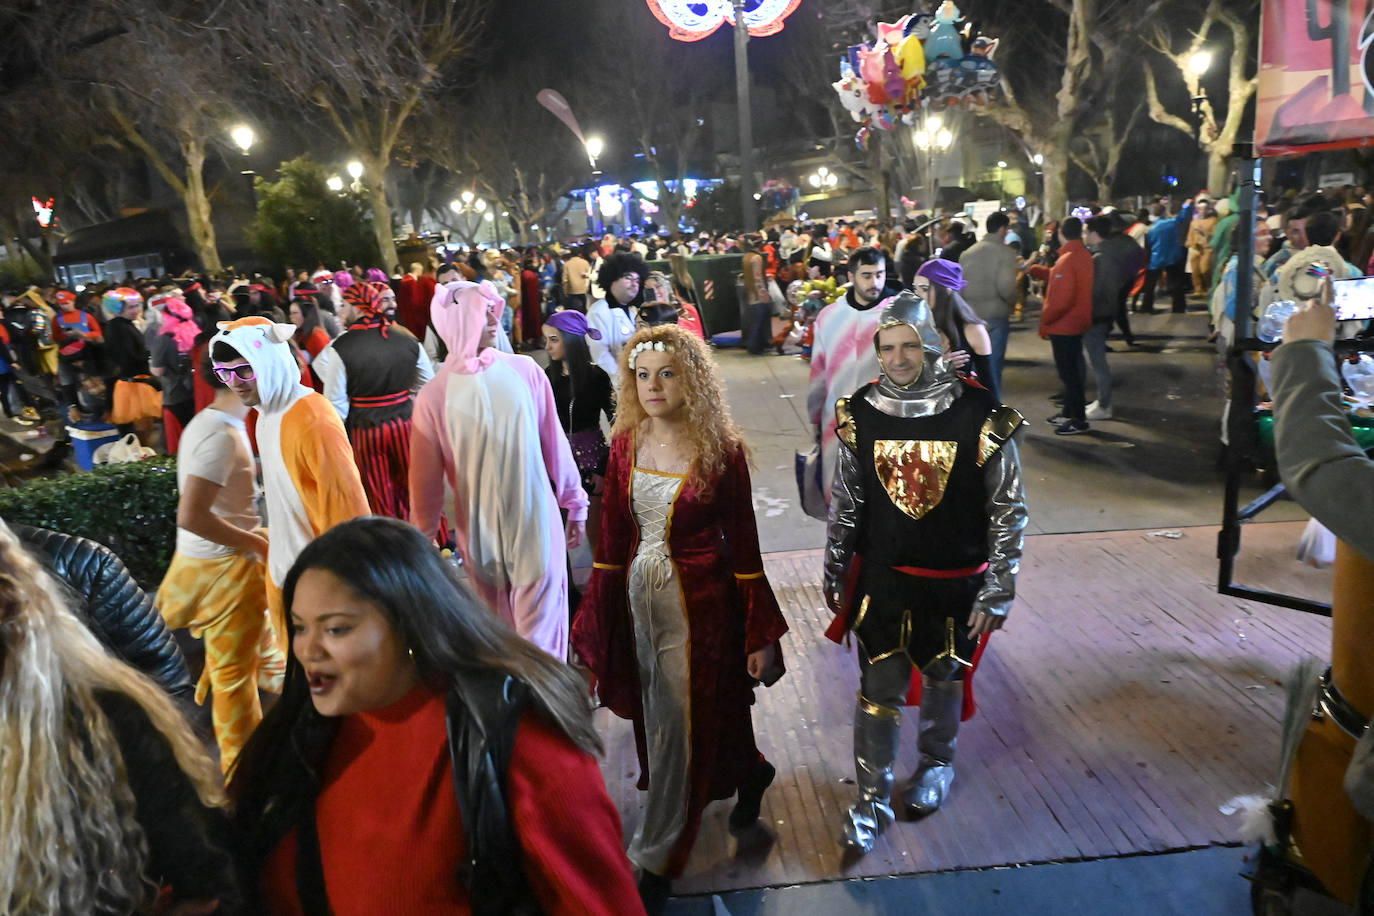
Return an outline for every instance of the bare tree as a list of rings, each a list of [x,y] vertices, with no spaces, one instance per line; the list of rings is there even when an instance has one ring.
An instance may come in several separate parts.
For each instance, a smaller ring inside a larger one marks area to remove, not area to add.
[[[1118,93],[1114,93],[1111,101],[1101,109],[1101,119],[1071,140],[1069,150],[1069,159],[1092,179],[1097,189],[1097,199],[1102,202],[1110,201],[1113,197],[1114,184],[1128,138],[1145,111],[1144,100],[1138,100],[1131,106],[1130,113],[1123,123],[1117,113]]]
[[[1003,99],[979,112],[1018,133],[1029,150],[1043,156],[1043,194],[1046,213],[1056,218],[1066,211],[1069,167],[1074,158],[1074,139],[1095,125],[1099,130],[1098,149],[1123,146],[1124,131],[1118,135],[1116,114],[1109,115],[1112,74],[1121,69],[1134,51],[1135,25],[1156,15],[1168,0],[1048,0],[1053,12],[1017,4],[1003,4],[991,13],[987,26],[1002,38],[1006,50],[999,49],[998,58],[1011,61],[1004,69]],[[1115,173],[1110,153],[1103,153],[1094,168],[1091,157],[1078,156],[1102,191],[1102,177]],[[1057,88],[1044,77],[1055,72],[1060,72]],[[1133,126],[1135,119],[1130,118],[1125,126]]]
[[[621,142],[628,140],[634,156],[642,160],[656,187],[652,196],[631,187],[637,197],[654,201],[661,215],[658,222],[675,230],[686,208],[687,198],[681,181],[688,176],[691,163],[704,160],[708,102],[733,84],[730,57],[720,55],[720,48],[704,43],[685,43],[671,39],[666,29],[642,8],[630,17],[611,4],[600,4],[593,15],[593,58],[599,61],[617,60],[618,67],[597,66],[591,70],[591,105],[581,106],[593,112]]]
[[[457,64],[476,58],[481,48],[492,0],[254,0],[219,5],[206,22],[206,30],[225,30],[241,59],[260,63],[259,75],[266,91],[282,93],[317,110],[366,169],[364,179],[381,256],[386,264],[396,263],[391,207],[385,178],[406,126],[426,99],[457,82]]]
[[[557,225],[572,207],[567,192],[589,179],[587,162],[574,137],[534,100],[544,81],[536,72],[522,67],[520,72],[494,76],[460,98],[453,96],[437,99],[413,132],[416,152],[457,176],[461,184],[501,206],[518,229],[517,241],[526,244],[555,237]],[[454,226],[467,238],[464,227]],[[462,125],[461,133],[449,125]]]
[[[1147,61],[1144,65],[1146,95],[1150,117],[1157,122],[1197,137],[1207,156],[1207,186],[1215,193],[1224,193],[1228,170],[1228,160],[1237,138],[1247,105],[1257,89],[1257,76],[1253,73],[1254,33],[1253,23],[1257,21],[1259,5],[1255,0],[1209,0],[1195,29],[1189,29],[1189,39],[1179,52],[1173,49],[1179,45],[1166,28],[1157,26],[1147,39],[1149,45],[1173,65],[1186,88],[1190,100],[1196,100],[1198,121],[1170,112],[1160,99],[1153,67]],[[1212,53],[1206,50],[1218,30],[1229,32],[1229,52],[1226,56],[1225,117],[1219,123],[1212,97],[1205,92],[1203,84],[1206,74],[1192,66],[1197,55]],[[1197,8],[1179,6],[1180,11]]]

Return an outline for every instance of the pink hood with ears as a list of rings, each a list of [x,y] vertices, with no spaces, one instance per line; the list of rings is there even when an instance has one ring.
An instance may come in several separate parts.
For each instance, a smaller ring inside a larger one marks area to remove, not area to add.
[[[473,283],[468,281],[458,281],[438,287],[431,305],[431,320],[436,331],[450,351],[446,363],[461,373],[470,374],[482,371],[496,359],[496,350],[490,347],[478,352],[481,336],[487,324],[489,314],[498,314],[505,304],[490,282]]]

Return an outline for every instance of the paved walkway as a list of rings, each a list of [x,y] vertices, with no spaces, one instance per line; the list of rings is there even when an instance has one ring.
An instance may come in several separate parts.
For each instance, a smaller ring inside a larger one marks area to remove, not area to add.
[[[784,642],[790,673],[772,689],[759,691],[754,721],[763,751],[778,767],[778,779],[766,796],[760,828],[736,839],[726,829],[729,801],[710,806],[686,874],[674,887],[681,894],[1162,852],[1237,842],[1238,824],[1217,809],[1231,797],[1261,790],[1275,776],[1283,678],[1298,657],[1328,655],[1329,620],[1216,595],[1213,580],[1215,528],[1186,528],[1174,539],[1142,531],[1036,536],[1029,538],[1016,607],[1006,629],[995,637],[976,678],[980,712],[961,731],[958,778],[947,808],[921,823],[898,822],[867,857],[850,861],[835,842],[841,813],[853,798],[853,767],[849,749],[858,668],[851,651],[823,639],[830,617],[821,600],[819,551],[770,553],[765,566],[793,629]],[[1329,599],[1329,573],[1304,568],[1290,558],[1300,523],[1251,525],[1241,575],[1270,587]],[[597,720],[608,747],[603,769],[629,835],[641,818],[641,796],[634,788],[637,767],[630,728],[603,710]],[[916,762],[914,712],[907,712],[899,757],[899,778],[907,776]]]

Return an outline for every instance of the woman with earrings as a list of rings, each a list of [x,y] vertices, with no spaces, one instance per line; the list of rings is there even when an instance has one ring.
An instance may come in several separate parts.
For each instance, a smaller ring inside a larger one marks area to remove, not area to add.
[[[704,341],[671,323],[639,331],[628,341],[620,357],[619,397],[593,573],[573,628],[573,646],[597,679],[600,698],[616,715],[633,720],[641,769],[640,788],[649,790],[644,818],[631,843],[628,857],[641,869],[640,891],[651,910],[667,898],[669,880],[683,871],[707,803],[739,794],[729,820],[733,830],[749,826],[758,819],[762,795],[776,773],[756,747],[750,715],[754,684],[774,681],[782,671],[779,640],[788,629],[762,567],[744,442],[728,411],[720,379]]]
[[[586,532],[592,545],[596,542],[600,510],[600,497],[610,448],[601,429],[600,419],[603,414],[611,424],[615,417],[614,394],[610,378],[591,358],[587,339],[601,340],[598,329],[588,327],[585,315],[572,309],[552,314],[542,328],[549,362],[545,370],[552,388],[559,421],[568,437],[581,478],[582,485],[590,500]]]
[[[242,871],[255,897],[253,912],[363,914],[384,910],[399,913],[481,913],[618,914],[642,912],[622,845],[621,827],[595,757],[601,750],[580,679],[570,667],[518,636],[461,587],[427,538],[406,522],[374,516],[336,526],[302,550],[286,579],[284,595],[293,634],[283,694],[245,748],[232,779]]]

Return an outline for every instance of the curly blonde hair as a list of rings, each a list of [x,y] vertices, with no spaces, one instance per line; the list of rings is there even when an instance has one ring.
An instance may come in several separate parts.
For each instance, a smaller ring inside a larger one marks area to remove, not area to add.
[[[700,488],[724,471],[727,456],[737,450],[748,454],[739,429],[732,419],[717,370],[709,349],[700,337],[674,324],[667,324],[638,330],[624,345],[618,360],[618,391],[613,435],[642,430],[649,419],[638,398],[636,381],[629,360],[634,347],[643,342],[662,343],[671,357],[673,367],[680,376],[687,415],[687,440],[693,450],[687,480]]]
[[[165,739],[205,805],[224,804],[217,768],[195,740],[180,712],[153,681],[112,657],[65,604],[60,585],[25,551],[12,531],[0,521],[0,800],[0,913],[88,913],[108,909],[144,911],[159,890],[143,876],[149,853],[146,838],[135,818],[135,803],[123,757],[95,692],[119,692],[137,703]]]

